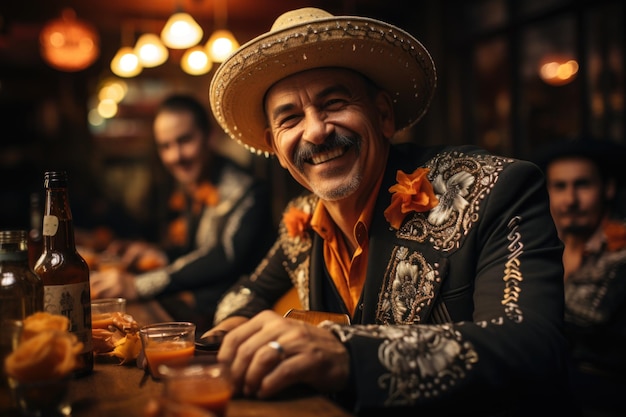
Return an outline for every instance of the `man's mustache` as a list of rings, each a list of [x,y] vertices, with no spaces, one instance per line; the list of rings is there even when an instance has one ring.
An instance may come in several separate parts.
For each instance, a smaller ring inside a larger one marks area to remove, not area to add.
[[[315,145],[309,142],[302,141],[294,152],[293,157],[294,164],[299,171],[304,170],[304,164],[312,159],[314,155],[332,150],[332,149],[356,146],[357,155],[360,152],[361,138],[356,136],[349,136],[336,133],[332,133],[321,145]]]

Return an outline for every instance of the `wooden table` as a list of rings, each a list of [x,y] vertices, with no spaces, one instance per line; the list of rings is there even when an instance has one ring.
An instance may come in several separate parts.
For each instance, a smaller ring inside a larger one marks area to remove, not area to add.
[[[134,365],[118,365],[114,363],[104,363],[97,360],[92,374],[73,381],[70,396],[73,410],[72,417],[142,417],[147,403],[161,396],[164,384],[146,375],[143,370]],[[226,417],[351,417],[352,415],[341,408],[324,396],[306,391],[295,390],[274,400],[261,400],[234,398],[229,405]],[[145,324],[172,320],[156,301],[146,303],[128,303],[127,312],[132,315],[139,324]]]

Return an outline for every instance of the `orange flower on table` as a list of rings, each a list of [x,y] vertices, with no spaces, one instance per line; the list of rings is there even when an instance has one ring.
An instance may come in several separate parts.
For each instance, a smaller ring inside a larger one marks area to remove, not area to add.
[[[65,316],[41,312],[37,312],[23,319],[23,331],[17,347],[6,357],[3,365],[7,375],[21,382],[54,380],[66,377],[79,365],[78,356],[82,350],[83,344],[77,338],[75,334],[69,332],[70,322]]]
[[[413,173],[407,174],[399,170],[396,176],[397,183],[388,189],[392,194],[390,206],[385,210],[384,215],[387,220],[394,229],[399,229],[406,215],[411,212],[426,212],[437,206],[439,201],[434,192],[433,187],[427,177],[430,170],[427,168],[417,168]]]
[[[603,227],[605,236],[606,236],[607,248],[610,251],[616,251],[626,247],[626,225],[621,222],[609,220],[605,222]]]
[[[287,229],[288,233],[290,237],[300,237],[304,235],[305,231],[309,226],[310,221],[312,217],[310,213],[305,212],[295,207],[291,207],[283,216],[283,220]]]

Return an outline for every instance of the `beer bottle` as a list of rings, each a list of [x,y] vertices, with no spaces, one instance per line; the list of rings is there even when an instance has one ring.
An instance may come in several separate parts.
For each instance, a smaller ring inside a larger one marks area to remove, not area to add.
[[[43,286],[42,281],[29,266],[27,235],[26,230],[2,230],[0,234],[0,318],[4,319],[21,320],[37,311],[43,311]]]
[[[75,372],[75,376],[82,376],[92,372],[94,363],[92,336],[89,268],[84,258],[76,250],[73,221],[69,201],[67,171],[49,171],[44,174],[45,201],[42,232],[43,238],[43,249],[35,267],[35,273],[42,279],[44,288],[44,310],[49,313],[64,315],[69,319],[70,329],[84,345],[83,350],[80,355],[80,368]]]

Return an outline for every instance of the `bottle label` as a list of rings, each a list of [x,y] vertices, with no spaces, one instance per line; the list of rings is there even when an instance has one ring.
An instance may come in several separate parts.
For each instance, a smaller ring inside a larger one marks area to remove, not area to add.
[[[45,215],[43,219],[43,225],[42,230],[44,236],[55,236],[57,232],[59,225],[59,221],[57,216],[51,215]]]
[[[64,285],[44,286],[44,309],[47,313],[62,315],[68,318],[70,323],[70,332],[74,333],[83,344],[83,353],[92,351],[92,337],[90,293],[89,281],[81,283]]]

